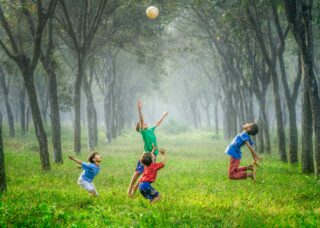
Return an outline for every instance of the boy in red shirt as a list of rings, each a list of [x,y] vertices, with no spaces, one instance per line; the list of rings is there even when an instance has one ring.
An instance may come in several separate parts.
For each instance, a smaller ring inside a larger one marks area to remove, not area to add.
[[[153,153],[157,149],[154,145],[151,153],[149,152],[145,153],[141,156],[140,161],[144,166],[144,170],[143,175],[140,180],[138,184],[134,187],[136,188],[140,187],[139,188],[140,193],[147,199],[148,199],[150,203],[154,203],[160,200],[160,195],[151,185],[156,179],[158,170],[164,167],[166,162],[165,150],[163,148],[158,150],[162,156],[162,161],[160,162],[155,162],[155,157]]]

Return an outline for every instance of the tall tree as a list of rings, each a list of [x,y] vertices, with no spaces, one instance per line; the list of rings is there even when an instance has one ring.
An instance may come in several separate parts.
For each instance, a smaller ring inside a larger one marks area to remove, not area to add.
[[[299,89],[301,82],[301,67],[298,67],[298,71],[297,76],[294,80],[292,88],[292,91],[290,91],[290,87],[288,82],[285,63],[284,58],[284,53],[286,45],[286,41],[285,40],[289,31],[289,26],[283,31],[278,13],[277,6],[272,2],[272,9],[276,30],[280,41],[280,45],[278,50],[278,57],[281,75],[282,82],[284,90],[284,94],[286,99],[286,103],[288,108],[289,122],[289,149],[290,163],[293,164],[298,162],[298,133],[296,117],[296,105],[298,94]],[[300,58],[298,55],[298,63],[300,63]]]
[[[50,1],[46,10],[41,0],[37,0],[36,10],[37,12],[37,22],[35,28],[35,32],[32,36],[33,49],[31,52],[31,56],[27,55],[29,54],[21,44],[20,46],[21,37],[16,37],[12,27],[5,16],[1,6],[0,7],[0,21],[9,41],[10,49],[0,38],[0,45],[8,56],[17,64],[21,72],[28,95],[34,126],[39,145],[41,165],[43,170],[50,170],[50,163],[48,149],[47,138],[43,124],[35,87],[33,75],[37,65],[40,54],[41,44],[43,31],[49,17],[53,14],[56,7],[56,0],[50,0]],[[27,7],[25,1],[21,1],[23,8]]]
[[[303,81],[302,100],[302,111],[301,109],[302,117],[302,122],[301,120],[302,126],[301,125],[302,133],[302,140],[301,138],[302,146],[301,160],[302,168],[302,172],[307,173],[314,173],[314,168],[313,147],[313,124],[312,117],[311,113],[312,113],[310,97],[306,78],[305,76]]]
[[[272,34],[271,22],[270,15],[270,5],[268,4],[265,5],[258,10],[256,4],[258,3],[251,1],[246,7],[247,15],[252,27],[260,48],[263,58],[267,65],[272,78],[273,90],[274,101],[276,114],[277,127],[278,149],[280,156],[281,161],[287,162],[286,145],[286,140],[284,128],[283,115],[281,104],[281,99],[279,89],[279,80],[277,70],[276,68],[277,64],[277,54],[282,46],[277,47],[275,39]],[[264,36],[262,30],[262,19],[265,19],[267,31],[267,36]],[[258,14],[260,15],[258,18]]]
[[[77,73],[74,85],[74,150],[77,154],[81,152],[81,89],[86,67],[86,59],[97,31],[101,23],[102,17],[108,0],[100,0],[97,4],[97,1],[84,0],[75,5],[71,2],[67,2],[63,0],[59,0],[64,16],[63,18],[56,17],[59,23],[71,39],[72,45],[68,46],[75,52],[77,60]]]
[[[51,126],[52,131],[52,135],[53,155],[55,163],[63,163],[62,153],[61,138],[61,128],[59,108],[57,75],[56,73],[57,64],[54,57],[54,48],[55,50],[53,39],[53,21],[51,17],[48,22],[47,33],[47,46],[45,51],[41,51],[41,55],[40,59],[43,67],[48,75],[49,81],[48,83],[49,91],[50,114]]]
[[[10,79],[10,77],[9,76],[7,81],[3,70],[1,66],[0,67],[0,84],[1,84],[5,102],[7,112],[7,116],[9,125],[10,137],[14,137],[15,135],[14,119],[11,106],[9,100]]]
[[[5,169],[4,152],[2,136],[2,115],[0,112],[0,192],[6,191],[6,178]]]
[[[313,22],[312,18],[313,0],[283,0],[284,4],[287,18],[288,22],[291,26],[291,30],[293,34],[297,44],[302,57],[302,70],[304,79],[307,83],[307,88],[309,93],[311,105],[313,120],[313,124],[315,139],[314,146],[316,170],[316,174],[320,176],[320,102],[317,78],[314,71],[314,63]]]

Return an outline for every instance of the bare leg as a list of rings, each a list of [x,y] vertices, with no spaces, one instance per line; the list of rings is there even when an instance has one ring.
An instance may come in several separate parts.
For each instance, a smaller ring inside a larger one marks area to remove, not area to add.
[[[138,183],[135,185],[134,186],[131,192],[133,197],[133,195],[134,195],[137,190],[139,186],[139,183]]]
[[[137,180],[140,175],[138,172],[135,172],[132,177],[130,184],[128,188],[127,193],[129,197],[132,197],[137,189],[133,189],[133,187],[135,184]]]

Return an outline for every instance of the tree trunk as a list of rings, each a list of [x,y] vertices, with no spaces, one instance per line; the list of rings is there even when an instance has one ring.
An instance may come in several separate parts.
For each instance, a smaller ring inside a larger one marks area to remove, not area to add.
[[[302,171],[304,173],[314,173],[314,169],[313,148],[313,124],[312,117],[311,113],[312,113],[310,98],[309,92],[307,86],[307,82],[304,76],[303,80],[302,111],[302,141],[301,139],[302,147],[302,157],[301,155]]]
[[[49,157],[47,141],[47,137],[44,129],[38,102],[37,97],[36,90],[34,84],[33,77],[32,73],[29,73],[27,69],[24,68],[22,72],[23,77],[28,95],[30,108],[31,110],[34,126],[35,131],[39,145],[40,149],[40,157],[41,165],[43,170],[50,170],[50,161]]]
[[[305,75],[307,82],[310,99],[311,103],[312,113],[313,125],[315,137],[315,149],[314,147],[315,156],[316,174],[320,176],[320,104],[317,81],[315,77],[314,72],[312,57],[313,53],[311,56],[310,50],[306,50],[305,53],[302,53],[303,65],[304,65]]]
[[[22,85],[22,89],[20,90],[19,97],[20,111],[20,115],[21,131],[22,135],[25,135],[26,131],[26,107],[25,102],[26,90],[24,85]]]
[[[0,84],[1,82],[4,97],[6,109],[7,111],[7,115],[9,127],[9,131],[10,137],[14,137],[15,135],[14,118],[12,111],[12,109],[9,100],[9,85],[10,85],[9,81],[7,82],[6,82],[4,73],[2,69],[0,67]]]
[[[265,148],[264,135],[264,130],[263,132],[264,126],[263,119],[261,111],[260,111],[258,123],[258,125],[260,129],[258,136],[258,152],[263,153],[265,152]]]
[[[314,69],[314,55],[313,32],[313,24],[312,15],[313,1],[294,1],[284,0],[284,4],[287,18],[289,23],[292,24],[291,28],[300,51],[302,58],[302,70],[304,78],[307,82],[307,86],[310,98],[312,114],[313,123],[313,127],[315,139],[314,147],[315,159],[316,174],[319,175],[320,173],[320,101],[317,80],[315,76]]]
[[[61,128],[58,98],[57,87],[57,83],[56,76],[55,72],[48,72],[49,80],[49,94],[50,108],[51,112],[50,115],[52,134],[53,155],[54,161],[56,163],[63,164],[62,152],[61,141]]]
[[[302,48],[300,49],[302,56],[302,60],[305,79],[307,81],[307,85],[311,103],[313,124],[314,131],[315,137],[315,146],[314,144],[316,174],[320,176],[320,101],[317,81],[315,76],[313,62],[314,64],[314,55],[313,48],[314,50],[313,41],[312,15],[312,5],[310,6],[305,6],[308,7],[307,13],[303,13],[305,30],[305,42],[302,42]]]
[[[29,132],[29,128],[30,116],[30,106],[28,106],[26,112],[26,126],[25,124],[26,128],[26,132]]]
[[[215,132],[218,137],[219,133],[219,124],[218,109],[218,101],[216,101],[214,108],[214,112],[215,118],[214,116],[215,122]]]
[[[281,78],[283,83],[286,100],[288,110],[289,120],[289,149],[290,163],[293,164],[298,163],[298,133],[296,119],[296,107],[295,109],[297,99],[298,91],[300,85],[301,79],[301,69],[299,65],[299,71],[297,77],[295,81],[293,90],[292,95],[289,88],[286,72],[285,65],[283,57],[284,48],[280,51],[279,56],[279,63],[281,71]],[[301,65],[300,60],[300,56],[298,56],[299,64],[300,65]],[[283,41],[282,40],[284,46],[284,39]]]
[[[87,116],[88,132],[89,144],[89,148],[90,150],[94,150],[94,149],[97,145],[98,132],[97,127],[97,113],[95,108],[94,101],[91,89],[91,87],[90,83],[88,83],[86,78],[84,78],[83,81],[83,88],[85,92],[87,100]]]
[[[7,111],[8,122],[9,124],[10,137],[14,137],[15,135],[14,119],[12,112],[12,110],[8,99],[5,95],[5,103]]]
[[[61,139],[61,126],[59,109],[58,90],[56,71],[55,72],[54,47],[52,33],[52,18],[50,17],[48,25],[48,45],[46,54],[41,53],[40,59],[43,66],[48,76],[48,96],[50,108],[50,117],[52,133],[53,156],[54,162],[59,164],[63,164],[62,152]]]
[[[2,192],[6,191],[6,178],[5,169],[4,152],[2,136],[2,115],[0,112],[0,192]]]
[[[277,127],[278,145],[278,149],[280,156],[281,161],[283,162],[287,162],[286,145],[286,141],[284,128],[283,119],[283,115],[281,107],[281,102],[279,90],[278,80],[277,75],[275,71],[277,70],[273,69],[272,76],[271,74],[273,85],[274,100],[275,106],[276,117]]]
[[[84,73],[85,65],[84,67],[85,62],[82,54],[78,54],[78,70],[74,86],[74,137],[74,150],[78,155],[81,151],[81,87]]]
[[[298,133],[296,119],[296,114],[295,103],[287,101],[288,102],[287,107],[288,105],[289,117],[289,149],[290,163],[293,164],[298,163]]]

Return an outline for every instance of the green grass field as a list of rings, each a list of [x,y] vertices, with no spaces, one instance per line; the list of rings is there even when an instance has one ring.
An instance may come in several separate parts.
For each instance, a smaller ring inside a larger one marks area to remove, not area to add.
[[[281,163],[276,155],[269,157],[264,156],[264,160],[257,173],[257,184],[249,180],[239,181],[228,181],[227,176],[229,157],[223,153],[228,141],[216,139],[210,132],[195,132],[177,135],[169,135],[162,132],[158,132],[158,145],[167,148],[168,162],[165,168],[159,171],[158,177],[154,186],[162,195],[162,200],[152,206],[138,192],[133,199],[129,199],[126,194],[127,188],[138,158],[142,151],[142,140],[138,134],[131,132],[125,134],[110,145],[103,145],[103,141],[97,149],[103,156],[102,168],[100,174],[93,180],[100,195],[97,199],[91,199],[86,192],[77,185],[77,180],[81,171],[77,169],[75,163],[67,159],[67,154],[72,154],[72,141],[71,132],[66,132],[63,137],[64,165],[58,165],[52,164],[52,170],[45,173],[41,171],[36,141],[33,137],[14,139],[5,138],[5,149],[8,192],[1,196],[0,207],[0,226],[5,227],[142,227],[237,227],[320,227],[320,182],[311,176],[301,174],[299,167]],[[242,164],[251,162],[248,150],[244,152]],[[85,160],[88,154],[83,144],[83,152],[79,158]]]

